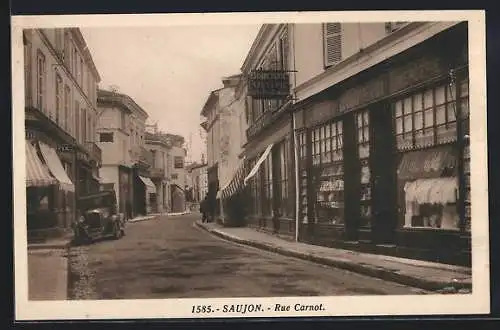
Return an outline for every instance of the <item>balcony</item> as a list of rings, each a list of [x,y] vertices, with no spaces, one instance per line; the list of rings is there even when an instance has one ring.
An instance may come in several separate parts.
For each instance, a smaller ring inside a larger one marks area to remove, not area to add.
[[[87,151],[91,160],[94,160],[98,165],[102,164],[102,151],[101,149],[96,143],[92,142],[86,142],[85,144],[85,148]]]
[[[163,179],[165,175],[165,170],[162,168],[150,168],[149,170],[150,176],[151,178],[156,179]]]
[[[246,131],[247,139],[250,140],[256,135],[258,134],[279,118],[286,111],[290,108],[291,102],[290,97],[282,101],[278,101],[278,103],[272,104],[254,121]]]

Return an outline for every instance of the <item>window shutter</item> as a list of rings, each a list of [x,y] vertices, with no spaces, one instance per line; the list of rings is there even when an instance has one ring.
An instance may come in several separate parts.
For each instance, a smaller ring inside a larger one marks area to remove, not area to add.
[[[341,23],[324,23],[324,61],[325,66],[330,66],[336,64],[342,60],[342,55],[341,48],[342,50]]]

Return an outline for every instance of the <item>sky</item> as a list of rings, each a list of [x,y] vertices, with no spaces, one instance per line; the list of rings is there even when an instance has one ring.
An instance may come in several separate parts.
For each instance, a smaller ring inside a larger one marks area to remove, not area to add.
[[[159,129],[165,132],[182,135],[188,142],[191,136],[190,157],[192,161],[200,161],[202,152],[206,153],[201,136],[201,121],[200,112],[211,91],[222,87],[222,77],[239,73],[246,56],[261,25],[207,26],[194,26],[140,27],[112,27],[80,28],[101,77],[99,88],[108,89],[112,86],[116,86],[119,92],[128,95],[149,114],[148,124],[157,123]]]

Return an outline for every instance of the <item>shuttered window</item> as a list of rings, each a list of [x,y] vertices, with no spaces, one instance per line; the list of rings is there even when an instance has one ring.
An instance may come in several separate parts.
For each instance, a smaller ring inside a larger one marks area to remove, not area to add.
[[[342,47],[341,24],[339,23],[326,23],[323,25],[324,31],[324,63],[325,67],[337,64],[339,62],[342,60]]]

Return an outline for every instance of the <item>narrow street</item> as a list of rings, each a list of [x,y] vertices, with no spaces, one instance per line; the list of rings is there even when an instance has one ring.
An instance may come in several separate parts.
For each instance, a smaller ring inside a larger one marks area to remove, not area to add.
[[[345,295],[359,295],[416,294],[420,290],[338,269],[332,268],[239,245],[224,241],[194,227],[193,223],[197,218],[196,214],[179,216],[161,217],[151,220],[127,224],[126,236],[119,240],[103,240],[87,246],[72,247],[70,255],[70,299],[120,299],[238,297]]]

